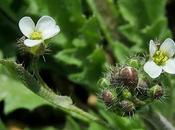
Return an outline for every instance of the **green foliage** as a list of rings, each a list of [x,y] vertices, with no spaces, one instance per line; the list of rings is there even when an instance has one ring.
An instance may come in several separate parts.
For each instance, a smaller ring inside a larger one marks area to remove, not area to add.
[[[5,113],[8,113],[13,111],[19,108],[25,108],[31,110],[35,108],[44,104],[48,104],[48,103],[35,94],[29,90],[23,85],[18,81],[15,80],[8,76],[6,72],[2,66],[1,64],[0,66],[0,80],[1,84],[0,91],[1,91],[0,96],[0,101],[5,100]]]
[[[127,23],[123,25],[120,26],[120,30],[122,34],[132,42],[138,46],[139,44],[141,48],[142,47],[147,47],[148,44],[147,44],[150,39],[156,39],[163,40],[167,37],[171,36],[170,30],[167,27],[167,21],[165,15],[165,10],[166,0],[153,0],[155,1],[149,0],[141,0],[143,1],[137,0],[130,1],[128,0],[119,0],[118,3],[119,9],[122,15],[122,16]],[[155,6],[150,6],[153,5]]]
[[[0,129],[4,130],[8,130],[7,129],[4,125],[2,121],[0,119]]]
[[[75,122],[73,118],[69,117],[67,117],[67,122],[66,120],[65,128],[62,130],[81,130],[81,129],[78,124],[79,123]]]
[[[163,41],[166,37],[171,37],[171,33],[168,25],[165,7],[168,1],[164,0],[86,0],[29,0],[0,0],[0,50],[2,53],[2,58],[13,58],[20,62],[26,59],[26,55],[20,55],[18,49],[16,49],[16,40],[22,36],[21,32],[18,28],[18,22],[22,16],[31,16],[36,22],[40,16],[49,15],[54,18],[60,27],[61,33],[53,39],[49,41],[51,52],[49,56],[46,56],[46,62],[42,61],[42,65],[39,69],[42,74],[43,73],[49,77],[47,83],[50,87],[62,91],[75,99],[74,103],[84,107],[88,110],[90,109],[83,99],[83,103],[79,98],[82,94],[74,92],[80,87],[84,88],[88,95],[99,91],[98,80],[102,77],[106,64],[124,63],[127,57],[139,52],[144,52],[148,45],[150,39]],[[27,87],[37,93],[40,92],[41,96],[43,97],[42,93],[39,88],[43,87],[43,84],[38,83],[35,77],[26,70],[28,66],[24,69],[24,67],[14,62],[1,60],[1,62],[13,75],[14,79],[10,76],[7,73],[1,65],[0,68],[0,101],[5,100],[5,112],[8,113],[20,108],[25,108],[31,110],[41,105],[48,103],[24,87],[19,81],[23,82]],[[138,115],[134,118],[129,119],[116,116],[116,113],[107,113],[102,106],[96,106],[96,115],[103,118],[110,125],[119,130],[125,130],[129,129],[134,130],[142,130],[147,129],[147,125],[143,125],[141,118]],[[174,98],[174,87],[173,89],[174,81],[172,77],[164,82],[166,85],[171,86],[171,99],[166,105],[167,110],[163,110],[163,104],[157,104],[154,108],[162,112],[173,122],[174,106],[173,100]],[[89,123],[89,127],[84,128],[84,124],[80,123],[69,116],[65,114],[67,116],[64,130],[70,129],[75,130],[83,129],[93,130],[97,129],[107,130],[104,126],[97,123]],[[49,102],[55,101],[60,105],[58,108],[63,109],[61,106],[68,107],[75,110],[72,101],[69,97],[56,95],[60,98],[57,98]],[[65,110],[69,115],[78,116],[83,120],[87,120],[85,116],[79,115],[73,112],[75,111],[67,112],[66,108]],[[43,130],[54,130],[55,128],[49,127]],[[82,111],[78,109],[77,113],[81,113]],[[93,116],[87,119],[93,119]],[[29,64],[31,63],[24,63],[24,65]],[[166,112],[169,108],[169,113]]]

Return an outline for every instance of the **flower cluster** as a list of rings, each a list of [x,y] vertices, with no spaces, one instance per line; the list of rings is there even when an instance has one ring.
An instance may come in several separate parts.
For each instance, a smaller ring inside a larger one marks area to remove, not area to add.
[[[169,38],[168,38],[160,45],[161,44],[157,44],[152,40],[150,40],[149,47],[149,59],[145,64],[145,59],[143,56],[142,58],[136,57],[131,58],[124,64],[126,65],[120,66],[121,65],[111,67],[107,71],[100,85],[102,87],[102,91],[101,92],[100,97],[107,108],[112,111],[115,112],[120,115],[129,116],[133,115],[134,113],[142,108],[155,101],[156,100],[160,100],[160,101],[165,98],[166,94],[165,93],[164,84],[162,81],[158,80],[152,80],[148,77],[154,78],[152,79],[159,77],[159,75],[163,72],[169,73],[171,74],[175,74],[175,57],[174,59],[175,51],[175,44],[173,40]],[[147,76],[148,73],[149,76]],[[143,72],[145,71],[146,73]]]
[[[165,97],[165,92],[161,84],[160,83],[152,82],[145,76],[143,76],[143,71],[136,67],[143,66],[142,62],[139,61],[133,58],[129,61],[127,62],[125,66],[113,66],[108,69],[107,72],[102,79],[100,83],[101,88],[102,86],[101,94],[99,94],[102,101],[107,108],[107,109],[116,113],[119,115],[124,116],[131,116],[137,111],[141,109],[147,105],[155,101],[156,100],[161,100]],[[132,66],[134,64],[129,63],[133,63],[133,59],[136,66]]]

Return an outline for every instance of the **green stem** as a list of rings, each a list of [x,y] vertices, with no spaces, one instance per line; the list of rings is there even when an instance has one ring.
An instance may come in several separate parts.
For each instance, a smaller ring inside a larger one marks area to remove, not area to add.
[[[95,116],[88,113],[77,107],[73,105],[71,98],[70,98],[66,96],[62,96],[58,95],[52,91],[48,90],[49,86],[45,86],[42,85],[43,83],[41,83],[38,84],[38,81],[27,71],[19,64],[16,64],[15,62],[8,60],[0,60],[0,64],[3,64],[9,71],[12,74],[25,85],[25,86],[36,94],[43,98],[52,104],[57,108],[60,109],[65,112],[72,116],[88,123],[96,122],[97,123],[109,129],[114,130],[117,128],[114,128],[102,120]],[[44,85],[48,85],[46,84],[44,83],[44,84]],[[41,80],[39,80],[39,82],[41,81]],[[42,80],[42,82],[44,82],[44,81]],[[36,61],[35,63],[37,63]]]
[[[39,59],[39,57],[33,57],[31,65],[33,70],[33,72],[35,76],[39,82],[39,84],[45,88],[49,91],[51,92],[52,90],[50,88],[44,81],[41,77],[39,73],[38,63]]]
[[[139,116],[142,118],[146,125],[148,127],[152,130],[152,129],[157,130],[175,130],[175,129],[169,121],[160,113],[156,112],[151,109],[149,111]]]
[[[167,103],[167,107],[169,111],[168,114],[169,119],[171,119],[172,121],[174,109],[173,105],[174,107],[174,100],[173,102],[174,96],[173,98],[174,90],[174,83],[172,82],[172,78],[169,76],[171,75],[166,74],[162,75],[161,80],[162,82],[163,80],[163,85],[165,86],[162,86],[168,89],[168,99],[166,105]]]

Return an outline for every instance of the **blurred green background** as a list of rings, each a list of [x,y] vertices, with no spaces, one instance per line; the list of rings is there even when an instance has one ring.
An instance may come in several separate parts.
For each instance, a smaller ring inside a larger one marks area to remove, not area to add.
[[[44,55],[46,62],[41,57],[39,66],[41,75],[44,80],[55,92],[70,96],[73,100],[75,105],[89,112],[99,116],[118,130],[150,130],[138,114],[131,118],[117,116],[115,113],[108,112],[101,104],[96,102],[96,95],[100,89],[98,85],[98,80],[102,77],[105,70],[105,66],[109,64],[115,65],[115,63],[124,63],[127,58],[137,53],[145,53],[148,49],[148,44],[150,39],[157,40],[161,42],[168,37],[172,38],[175,30],[175,12],[175,0],[0,0],[0,58],[14,59],[17,63],[21,63],[26,69],[31,61],[29,54],[21,54],[17,46],[17,40],[21,38],[22,34],[18,27],[18,21],[24,16],[30,16],[36,22],[42,15],[48,15],[54,18],[62,31],[54,38],[50,40],[49,53]],[[102,126],[95,123],[86,124],[79,120],[75,119],[64,113],[55,109],[44,100],[34,94],[20,83],[9,76],[4,68],[0,65],[0,121],[0,130],[6,130],[6,128],[12,130],[88,130],[108,130]],[[170,97],[172,102],[166,101],[162,102],[157,102],[153,108],[162,113],[171,123],[175,125],[175,106],[173,102],[174,97],[172,89],[172,94]],[[170,77],[172,85],[174,85],[174,76]]]

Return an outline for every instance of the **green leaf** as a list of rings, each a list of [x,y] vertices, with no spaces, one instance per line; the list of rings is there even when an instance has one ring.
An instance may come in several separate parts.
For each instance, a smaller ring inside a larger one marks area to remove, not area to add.
[[[79,0],[44,0],[46,1],[40,0],[35,1],[37,2],[33,2],[33,6],[37,6],[37,11],[41,11],[43,15],[47,13],[56,19],[57,22],[60,26],[62,32],[66,35],[68,39],[72,39],[78,35],[79,30],[85,21],[86,20],[84,16],[83,15],[81,7],[81,1]],[[29,3],[30,5],[30,0]],[[39,12],[35,12],[37,13]]]
[[[161,19],[165,17],[165,8],[166,0],[133,0],[132,1],[126,0],[119,0],[118,2],[120,10],[121,13],[124,19],[129,22],[129,24],[133,25],[137,25],[138,28],[142,27],[146,25],[149,25],[160,19]],[[155,6],[150,6],[150,5],[154,5]]]
[[[80,128],[78,123],[74,121],[74,119],[68,116],[67,117],[66,124],[63,130],[81,130],[81,128]]]
[[[51,127],[40,128],[39,130],[57,130],[59,129],[49,126]],[[23,129],[26,130],[38,130],[38,128],[25,128],[27,129]]]
[[[145,27],[143,30],[140,31],[147,37],[145,39],[149,37],[158,38],[159,40],[163,40],[166,39],[166,38],[171,36],[171,33],[169,29],[167,29],[167,20],[164,18],[157,20],[155,23],[150,26]]]
[[[4,65],[6,68],[14,78],[22,82],[25,86],[36,94],[42,97],[51,103],[56,105],[58,108],[62,109],[62,107],[67,107],[71,105],[72,105],[72,99],[66,96],[60,96],[56,94],[52,91],[47,89],[39,82],[27,71],[21,66],[23,65],[17,64],[13,61],[9,60],[0,60],[0,64]]]
[[[80,38],[85,40],[89,46],[90,45],[93,46],[99,42],[100,42],[101,38],[100,29],[100,27],[96,18],[96,17],[93,16],[91,17],[85,22],[80,30],[80,36],[79,36]]]
[[[115,114],[111,112],[106,112],[106,110],[100,110],[100,113],[104,119],[108,121],[109,124],[115,128],[119,128],[119,130],[137,130],[135,129],[139,130],[137,129],[142,130],[146,130],[144,125],[142,121],[140,119],[138,115],[134,115],[136,116],[132,117],[132,120],[127,117],[122,117]]]
[[[104,68],[103,69],[105,62],[105,55],[103,49],[101,47],[97,47],[92,54],[91,53],[83,63],[83,67],[82,71],[78,73],[72,74],[69,76],[70,80],[74,81],[74,82],[82,84],[94,89],[95,90],[97,86],[97,82],[102,75],[102,73],[100,72],[102,72]]]
[[[67,64],[72,65],[81,66],[82,62],[76,57],[76,53],[77,49],[75,48],[71,48],[73,49],[65,49],[57,54],[56,56],[55,54],[55,58],[57,58],[57,59],[62,61]]]
[[[126,59],[129,55],[131,55],[132,52],[128,50],[130,49],[127,47],[122,43],[118,41],[116,41],[116,42],[112,44],[112,47],[114,51],[114,55],[116,58],[117,60],[118,58],[119,63],[124,63]]]
[[[171,34],[169,29],[168,28],[167,19],[165,16],[165,12],[166,0],[131,0],[133,1],[125,0],[120,0],[117,2],[122,16],[127,23],[126,24],[122,24],[119,28],[120,32],[130,41],[134,44],[135,44],[141,49],[148,46],[148,44],[144,44],[149,42],[149,40],[153,39],[157,39],[162,40],[166,38],[167,37],[171,37]],[[150,6],[150,5],[154,5],[155,6]]]
[[[24,85],[8,76],[6,72],[2,66],[1,64],[0,66],[0,83],[1,81],[0,90],[0,100],[5,100],[5,113],[8,113],[19,108],[25,108],[31,110],[35,108],[44,104],[48,104],[48,102],[47,102],[40,97],[35,94],[25,87]]]
[[[88,129],[89,130],[109,130],[109,127],[108,129],[104,127],[103,126],[96,123],[91,123]]]
[[[0,121],[0,130],[7,130],[7,129],[1,120]]]

